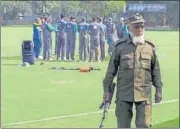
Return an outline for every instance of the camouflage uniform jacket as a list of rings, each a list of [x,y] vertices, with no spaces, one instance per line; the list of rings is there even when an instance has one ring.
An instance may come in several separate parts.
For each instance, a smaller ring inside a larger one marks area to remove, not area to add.
[[[133,44],[131,39],[129,36],[128,38],[122,39],[118,41],[116,45],[112,56],[109,63],[105,78],[103,82],[104,93],[105,92],[109,92],[109,88],[112,83],[114,78],[117,73],[117,88],[116,101],[121,100],[132,102],[144,101],[145,100],[149,102],[151,102],[151,89],[152,85],[156,87],[157,88],[161,88],[162,86],[160,70],[158,59],[155,52],[155,45],[150,42],[146,40],[144,44],[140,43],[136,45]]]

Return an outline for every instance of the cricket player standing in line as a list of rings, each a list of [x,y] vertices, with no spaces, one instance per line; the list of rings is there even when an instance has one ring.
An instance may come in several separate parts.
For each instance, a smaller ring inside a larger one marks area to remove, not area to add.
[[[67,38],[66,42],[67,40],[66,49],[66,59],[69,60],[70,60],[69,56],[71,56],[71,60],[74,61],[74,57],[75,47],[76,40],[77,28],[77,24],[75,22],[75,17],[71,16],[70,20],[71,21],[67,22],[65,31],[67,34]]]
[[[123,38],[127,38],[129,35],[127,24],[125,24],[124,19],[122,16],[120,19],[120,23],[119,23],[116,25],[117,35],[119,39]]]
[[[108,46],[109,44],[108,52],[111,57],[115,44],[113,38],[114,37],[116,28],[114,23],[112,22],[112,18],[109,18],[109,20],[106,26],[107,40]]]
[[[105,46],[106,32],[106,24],[105,26],[102,22],[102,18],[98,17],[98,22],[100,25],[100,43],[101,57],[101,61],[104,61],[105,59]]]
[[[66,21],[64,19],[65,17],[62,13],[60,17],[60,18],[57,22],[57,58],[55,59],[59,60],[61,55],[61,60],[65,60],[65,50],[66,38],[66,34],[65,30],[66,26]]]
[[[60,16],[58,16],[56,20],[56,23],[54,27],[55,33],[55,53],[54,53],[57,57],[57,50],[58,36],[58,31],[57,26],[59,19],[60,21]]]
[[[94,58],[99,62],[101,62],[100,59],[100,26],[98,22],[97,24],[97,18],[93,17],[92,19],[92,23],[89,25],[90,41],[90,57],[89,61],[91,62],[95,59]]]
[[[51,55],[52,57],[51,53],[52,47],[52,33],[54,29],[52,25],[50,24],[51,20],[50,18],[46,17],[45,16],[45,21],[42,27],[43,27],[43,44],[44,42],[43,49],[43,60],[51,60]]]
[[[37,60],[40,55],[40,52],[42,44],[41,31],[42,31],[41,27],[41,23],[40,18],[35,18],[35,22],[33,24],[33,36],[34,50],[34,55]]]
[[[88,29],[89,25],[86,21],[84,17],[83,19],[82,17],[81,22],[78,27],[79,37],[79,60],[82,61],[82,60],[87,61],[88,59]],[[84,60],[83,57],[83,53],[84,55]]]
[[[43,25],[45,21],[44,17],[41,17],[41,39],[42,45],[41,46],[40,55],[42,55],[43,53],[43,43],[44,45],[43,40]],[[44,58],[41,56],[38,57],[42,59]]]

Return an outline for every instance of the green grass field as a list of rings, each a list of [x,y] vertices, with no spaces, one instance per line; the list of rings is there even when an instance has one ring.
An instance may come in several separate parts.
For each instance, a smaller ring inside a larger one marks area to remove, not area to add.
[[[91,63],[75,62],[60,62],[54,61],[46,62],[42,66],[38,60],[36,64],[30,67],[17,67],[21,62],[21,46],[22,40],[32,40],[32,27],[2,27],[1,30],[1,81],[1,126],[4,128],[72,128],[70,127],[79,128],[98,128],[102,115],[102,110],[97,109],[102,100],[102,83],[106,70],[108,62],[89,64]],[[161,67],[162,79],[164,85],[163,94],[163,100],[161,104],[153,105],[152,114],[152,121],[153,127],[179,127],[179,32],[156,32],[150,31],[145,33],[149,39],[153,39],[156,44]],[[85,67],[92,66],[101,68],[101,71],[94,71],[87,73],[81,73],[78,71],[66,71],[50,70],[49,68],[54,66],[61,67],[61,66],[70,67]],[[112,102],[111,109],[108,114],[107,118],[104,122],[104,127],[111,128],[116,128],[116,119],[114,111],[115,106]],[[78,43],[77,41],[76,52],[76,59],[78,59]],[[132,127],[136,127],[135,126],[133,117]]]

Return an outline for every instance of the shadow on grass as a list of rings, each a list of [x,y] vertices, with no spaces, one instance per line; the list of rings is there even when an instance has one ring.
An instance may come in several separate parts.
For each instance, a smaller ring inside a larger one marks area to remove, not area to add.
[[[19,56],[10,56],[6,57],[1,57],[1,60],[21,60],[21,57]]]

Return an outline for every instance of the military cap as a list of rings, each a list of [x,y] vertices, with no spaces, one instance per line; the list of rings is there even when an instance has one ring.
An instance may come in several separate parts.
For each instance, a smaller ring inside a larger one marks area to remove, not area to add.
[[[144,23],[145,21],[142,15],[138,14],[136,14],[134,15],[130,17],[129,16],[128,23],[132,24],[139,23]]]

